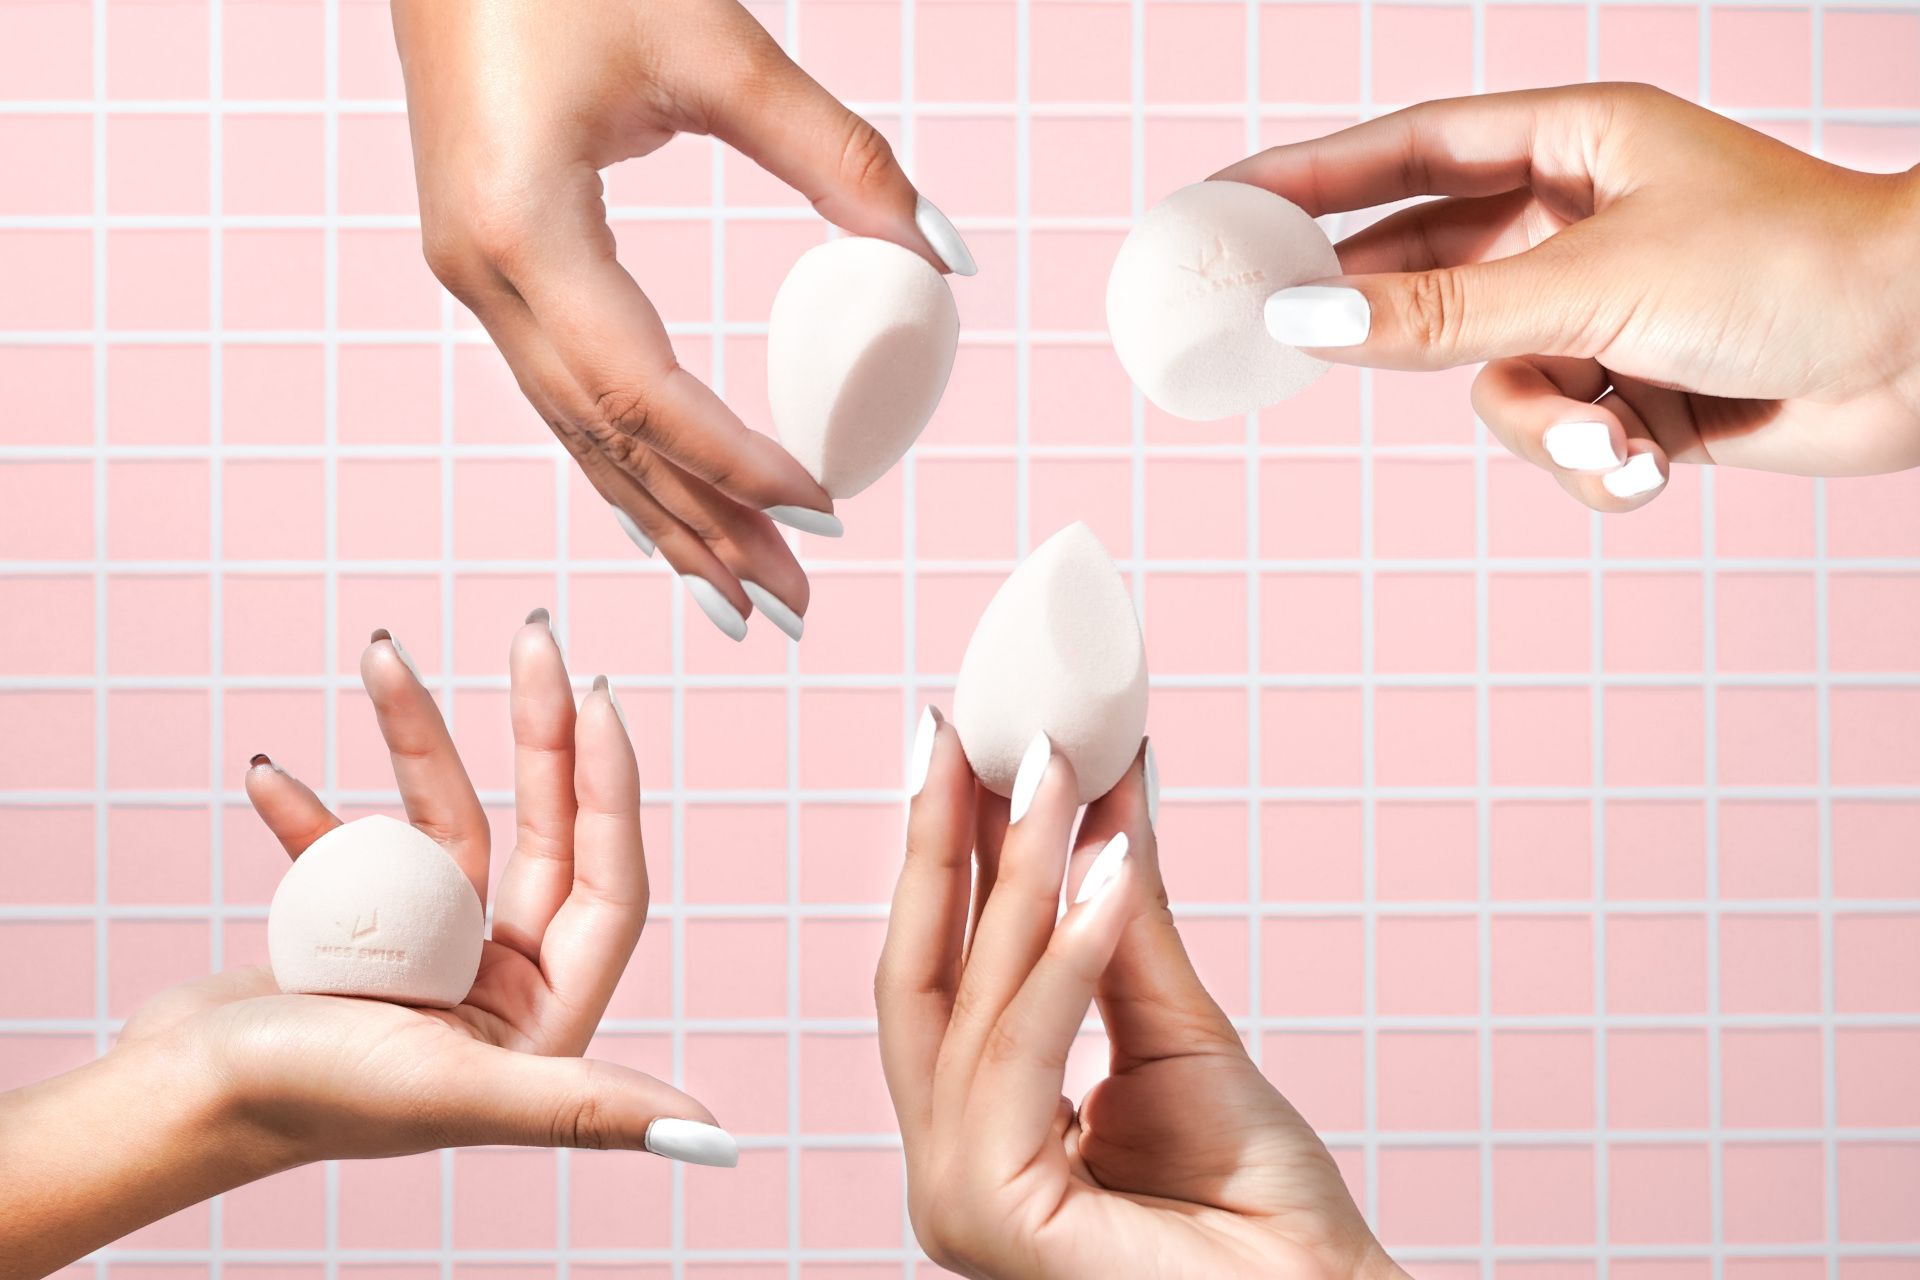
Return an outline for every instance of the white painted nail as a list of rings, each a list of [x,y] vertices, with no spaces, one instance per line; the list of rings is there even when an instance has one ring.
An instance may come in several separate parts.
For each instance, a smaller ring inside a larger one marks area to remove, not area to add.
[[[654,1119],[648,1126],[644,1140],[645,1148],[653,1154],[690,1164],[731,1168],[738,1165],[738,1147],[731,1135],[719,1127],[689,1120],[662,1117]]]
[[[1149,738],[1145,748],[1143,769],[1147,804],[1150,825],[1157,825],[1160,785],[1153,745]]]
[[[682,575],[681,580],[697,604],[713,624],[735,642],[743,641],[748,631],[745,619],[712,583],[692,575]]]
[[[1129,842],[1126,833],[1122,832],[1115,835],[1096,857],[1089,869],[1074,900],[1076,905],[1090,901],[1102,893],[1116,878],[1128,854]]]
[[[1598,421],[1571,421],[1553,424],[1543,434],[1543,444],[1554,464],[1569,470],[1591,472],[1609,471],[1622,465],[1623,460],[1614,449],[1611,427],[1606,423]]]
[[[789,637],[796,642],[802,639],[804,628],[804,619],[771,593],[756,583],[743,578],[740,583],[755,607]]]
[[[594,678],[593,689],[597,691],[604,691],[622,726],[631,736],[630,729],[623,707],[610,683],[609,679],[604,675],[599,675]]]
[[[1043,730],[1035,735],[1024,755],[1017,771],[1010,801],[1009,821],[1010,825],[1021,820],[1029,809],[1053,753],[1050,740]]]
[[[652,557],[656,551],[656,544],[623,509],[613,507],[614,515],[624,532],[645,555]]]
[[[916,206],[915,223],[936,253],[954,274],[969,278],[977,273],[977,265],[957,228],[939,209],[923,196],[918,196]]]
[[[1370,331],[1370,310],[1366,296],[1356,289],[1335,286],[1300,286],[1276,292],[1267,298],[1264,309],[1266,328],[1275,340],[1294,347],[1335,348],[1356,345],[1365,341]]]
[[[908,793],[910,797],[917,796],[923,789],[927,780],[939,722],[937,715],[932,706],[928,704],[920,718],[913,743],[909,762]]]
[[[1633,454],[1625,464],[1602,477],[1602,485],[1611,494],[1620,498],[1632,498],[1658,489],[1666,483],[1666,478],[1661,475],[1655,455],[1649,452]]]
[[[417,665],[400,641],[389,632],[389,641],[400,658],[419,683],[424,684],[424,679]]]
[[[818,536],[837,538],[844,535],[844,525],[837,517],[830,513],[792,505],[780,505],[764,508],[764,514],[776,522]]]

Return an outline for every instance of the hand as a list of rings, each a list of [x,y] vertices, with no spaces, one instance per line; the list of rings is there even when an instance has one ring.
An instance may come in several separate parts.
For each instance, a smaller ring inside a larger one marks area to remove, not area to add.
[[[451,1010],[416,1009],[369,999],[281,994],[265,966],[220,974],[166,991],[143,1006],[104,1057],[62,1077],[0,1097],[0,1220],[36,1224],[0,1249],[0,1277],[40,1275],[167,1213],[264,1175],[320,1159],[391,1156],[453,1145],[518,1144],[640,1149],[704,1163],[731,1164],[732,1142],[700,1103],[662,1082],[620,1066],[581,1059],[645,923],[648,901],[635,757],[610,687],[598,680],[576,714],[566,669],[542,610],[515,634],[510,655],[518,832],[474,985],[464,1003]],[[444,846],[486,901],[490,827],[433,700],[387,633],[378,631],[361,664],[410,822]],[[255,808],[294,858],[339,822],[307,787],[259,756],[245,781]],[[685,1122],[648,1130],[662,1116]]]
[[[653,151],[679,132],[710,134],[730,144],[805,195],[822,216],[853,233],[896,241],[944,269],[972,275],[974,264],[952,223],[916,193],[882,136],[793,64],[756,20],[734,0],[594,0],[558,5],[532,0],[394,0],[393,17],[405,77],[426,254],[434,273],[486,326],[529,399],[648,554],[656,545],[718,627],[738,641],[755,603],[796,639],[809,599],[804,573],[764,512],[804,530],[836,536],[841,528],[826,492],[770,438],[750,429],[676,360],[660,315],[616,259],[598,170]]]
[[[1422,370],[1489,360],[1472,389],[1476,413],[1512,452],[1550,471],[1573,496],[1601,511],[1624,511],[1653,500],[1673,462],[1711,463],[1807,475],[1863,475],[1920,465],[1920,170],[1892,177],[1847,171],[1646,85],[1590,85],[1426,103],[1312,142],[1270,149],[1215,175],[1272,189],[1317,215],[1434,193],[1448,198],[1403,209],[1340,244],[1341,288],[1281,292],[1267,313],[1276,337],[1345,363]]]
[[[1087,809],[1073,854],[1067,856],[1077,790],[1070,763],[1053,756],[1023,817],[1009,827],[1009,803],[977,785],[952,727],[929,718],[935,736],[925,781],[911,804],[907,849],[876,984],[883,1062],[904,1139],[911,1216],[921,1245],[938,1264],[978,1278],[1294,1277],[1298,1280],[1405,1280],[1370,1232],[1321,1141],[1251,1062],[1233,1026],[1203,988],[1179,940],[1159,873],[1142,764]],[[1110,1074],[1075,1108],[1060,1094],[1068,1051],[1094,997],[1111,1044]],[[1097,858],[1123,835],[1126,842],[1117,874],[1080,903]],[[977,847],[978,871],[968,940],[969,892]],[[1056,921],[1064,876],[1073,905]]]

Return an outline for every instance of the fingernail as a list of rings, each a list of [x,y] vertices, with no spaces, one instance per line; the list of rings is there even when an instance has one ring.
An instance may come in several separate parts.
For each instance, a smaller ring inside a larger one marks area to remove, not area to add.
[[[1655,455],[1649,452],[1641,452],[1630,457],[1625,464],[1602,477],[1602,485],[1611,494],[1620,498],[1632,498],[1658,489],[1666,483],[1666,478],[1661,475]]]
[[[656,544],[624,510],[614,506],[613,511],[618,523],[629,538],[645,555],[652,557],[656,550]]]
[[[1153,746],[1149,738],[1145,746],[1143,771],[1145,784],[1147,805],[1150,825],[1157,825],[1160,786],[1156,761]]]
[[[837,517],[830,513],[792,505],[778,505],[764,509],[764,514],[776,522],[818,536],[837,538],[844,535],[844,525]]]
[[[649,1123],[644,1139],[644,1147],[653,1154],[690,1164],[732,1168],[738,1164],[738,1147],[734,1139],[723,1128],[694,1121],[662,1117]]]
[[[630,737],[630,728],[624,714],[624,710],[608,678],[604,675],[597,675],[593,681],[592,687],[594,691],[604,691],[624,730],[628,731]]]
[[[936,253],[954,274],[969,278],[977,273],[977,265],[956,227],[939,209],[923,196],[918,196],[916,206],[915,223]]]
[[[1267,298],[1264,311],[1266,327],[1275,340],[1294,347],[1327,348],[1351,346],[1365,341],[1370,331],[1370,311],[1366,296],[1356,289],[1334,286],[1300,286],[1276,292]]]
[[[265,766],[268,767],[273,767],[273,762],[267,754],[263,753],[257,753],[250,758],[249,763],[249,769]]]
[[[1017,771],[1010,802],[1009,824],[1016,823],[1022,819],[1029,808],[1052,755],[1051,741],[1043,730],[1035,735],[1024,755]]]
[[[371,633],[370,644],[384,640],[390,643],[403,662],[419,683],[424,684],[424,680],[419,669],[403,645],[386,628],[378,628]]]
[[[747,625],[744,618],[714,585],[704,579],[690,575],[683,575],[681,580],[698,605],[713,624],[735,642],[743,641],[747,633]]]
[[[908,791],[909,797],[916,797],[923,789],[929,773],[932,753],[940,720],[938,711],[930,704],[924,708],[917,728],[909,762]]]
[[[1115,835],[1099,853],[1090,867],[1074,900],[1076,905],[1090,901],[1102,893],[1116,878],[1128,854],[1129,842],[1126,833],[1122,832]]]
[[[756,583],[743,578],[740,583],[755,607],[795,642],[801,641],[804,629],[804,619],[771,593]]]
[[[1555,465],[1569,470],[1593,472],[1605,472],[1621,466],[1624,461],[1614,449],[1610,425],[1599,421],[1573,421],[1554,424],[1543,434],[1543,444]]]

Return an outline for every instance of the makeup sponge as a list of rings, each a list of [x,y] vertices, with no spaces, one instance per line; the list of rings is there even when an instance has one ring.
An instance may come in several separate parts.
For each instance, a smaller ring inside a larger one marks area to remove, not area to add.
[[[975,775],[993,792],[1009,797],[1022,755],[1040,730],[1075,767],[1082,804],[1105,794],[1120,780],[1138,752],[1146,720],[1148,692],[1144,647],[1136,614],[1118,569],[1085,523],[1075,523],[1054,534],[1015,569],[983,611],[962,661],[954,694],[952,719]]]
[[[836,500],[853,496],[872,484],[909,450],[939,403],[952,368],[959,334],[958,310],[944,277],[917,254],[887,241],[847,236],[812,248],[799,258],[776,294],[769,318],[767,384],[772,416],[781,443]]]
[[[274,979],[283,992],[364,996],[410,1005],[448,1009],[462,1002],[472,986],[481,960],[484,908],[467,876],[441,846],[414,826],[377,814],[348,823],[326,833],[297,858],[279,884],[268,912],[268,945]]]
[[[1301,208],[1266,190],[1235,182],[1207,181],[1178,189],[1149,211],[1125,239],[1110,275],[1107,296],[1108,325],[1117,356],[1130,377],[1154,405],[1184,420],[1208,420],[1255,410],[1298,394],[1331,367],[1271,338],[1264,324],[1264,302],[1271,293],[1300,283],[1341,274],[1331,241]]]

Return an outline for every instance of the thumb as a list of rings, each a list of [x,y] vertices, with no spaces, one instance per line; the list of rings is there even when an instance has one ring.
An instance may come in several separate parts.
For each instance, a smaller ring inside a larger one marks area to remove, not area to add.
[[[1528,251],[1496,260],[1401,273],[1347,276],[1288,288],[1269,295],[1265,305],[1266,327],[1275,340],[1335,362],[1402,370],[1433,370],[1515,356],[1535,355],[1592,357],[1601,299],[1585,283],[1561,234]]]
[[[440,1145],[519,1145],[641,1150],[688,1163],[732,1167],[738,1162],[737,1144],[698,1100],[651,1076],[616,1064],[590,1059],[547,1057],[476,1044],[474,1053],[446,1081],[436,1082],[437,1106],[446,1135]]]
[[[736,84],[712,103],[707,116],[710,132],[804,195],[822,216],[851,233],[890,240],[920,254],[941,270],[968,277],[976,273],[974,259],[953,223],[917,190],[902,169],[885,137],[868,121],[845,106],[787,56],[756,21],[747,19],[756,36],[744,52]]]

